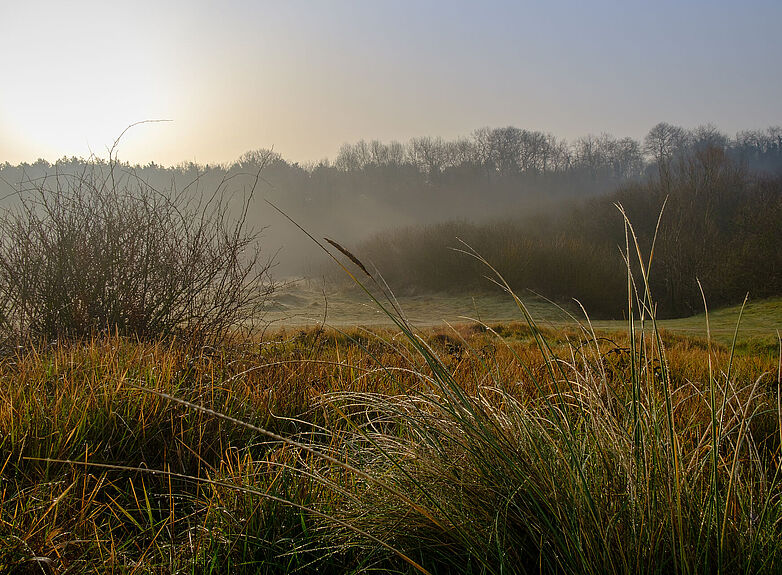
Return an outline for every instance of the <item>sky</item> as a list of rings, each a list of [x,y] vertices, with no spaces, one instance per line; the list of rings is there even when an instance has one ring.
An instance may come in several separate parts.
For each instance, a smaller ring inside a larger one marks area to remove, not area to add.
[[[308,0],[70,1],[0,0],[0,163],[56,159],[65,156],[103,156],[127,126],[144,120],[163,119],[171,121],[138,125],[124,135],[118,147],[119,159],[133,163],[229,163],[248,150],[272,148],[288,160],[306,163],[335,157],[342,143],[373,139],[406,141],[417,136],[461,137],[480,127],[512,126],[548,132],[567,139],[602,132],[641,139],[660,120],[688,127],[712,122],[727,133],[782,124],[782,35],[778,31],[782,1],[560,1]]]

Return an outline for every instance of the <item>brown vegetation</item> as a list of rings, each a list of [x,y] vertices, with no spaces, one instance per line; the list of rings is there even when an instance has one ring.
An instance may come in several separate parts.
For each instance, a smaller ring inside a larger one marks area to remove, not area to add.
[[[715,373],[730,371],[730,381],[717,377],[716,405],[722,404],[719,478],[729,479],[734,455],[741,465],[735,488],[719,487],[729,526],[723,548],[747,551],[747,530],[767,530],[746,562],[769,572],[780,558],[776,524],[779,489],[773,472],[779,453],[774,359],[732,355],[685,338],[670,337],[664,367],[656,360],[634,366],[633,343],[624,335],[592,337],[578,330],[541,332],[523,323],[421,333],[421,346],[399,332],[305,330],[226,347],[200,348],[174,343],[140,343],[109,336],[89,342],[22,347],[6,356],[0,365],[0,453],[3,486],[0,501],[0,563],[6,566],[48,556],[56,572],[277,572],[293,569],[333,571],[410,566],[400,556],[429,569],[460,569],[474,561],[479,572],[492,572],[501,565],[531,565],[563,543],[545,522],[525,536],[515,521],[543,521],[544,509],[514,509],[523,501],[496,481],[506,455],[539,467],[523,471],[544,480],[555,469],[527,457],[520,409],[535,430],[549,400],[586,432],[601,416],[592,457],[625,457],[624,442],[605,425],[629,426],[632,382],[636,377],[645,390],[644,406],[663,409],[661,386],[668,385],[683,469],[696,504],[709,488],[709,441],[709,386]],[[613,552],[629,554],[616,563],[594,564],[595,570],[635,571],[638,561],[673,568],[678,541],[651,526],[640,538],[652,544],[644,554],[629,540]],[[501,449],[477,461],[457,421],[475,417],[500,434],[480,449]],[[555,497],[580,499],[564,459],[557,464],[556,490],[538,495],[558,514]],[[598,504],[603,522],[615,505],[627,505],[628,487],[605,476],[608,499]],[[175,396],[294,440],[286,442],[157,394]],[[405,489],[415,504],[352,471],[356,468]],[[648,519],[663,528],[670,513],[666,502],[648,503]],[[680,509],[695,542],[705,510]],[[421,460],[394,480],[393,459],[412,457],[414,448]],[[560,527],[588,544],[596,533],[582,532],[587,524]],[[550,556],[543,571],[556,572],[574,558]],[[668,502],[672,485],[665,480],[651,491]],[[707,537],[693,565],[707,561],[712,539]],[[420,440],[454,441],[442,453]],[[479,521],[459,536],[458,517]],[[744,468],[771,473],[757,485]],[[346,469],[316,454],[348,458]],[[627,539],[629,525],[616,525],[618,541]],[[556,441],[546,458],[560,459]],[[487,413],[459,413],[471,405]],[[446,376],[459,387],[439,387]],[[561,376],[550,377],[550,369],[563,369]]]

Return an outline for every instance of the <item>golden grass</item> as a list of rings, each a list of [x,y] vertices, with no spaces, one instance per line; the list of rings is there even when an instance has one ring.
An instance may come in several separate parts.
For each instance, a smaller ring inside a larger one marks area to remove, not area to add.
[[[468,414],[449,414],[442,387],[428,360],[438,356],[440,367],[466,395],[459,411],[481,405],[505,452],[519,449],[519,461],[535,462],[529,447],[542,440],[540,457],[560,458],[561,444],[546,408],[588,424],[596,458],[608,444],[625,445],[627,382],[634,377],[629,337],[608,332],[591,341],[574,329],[543,333],[566,376],[547,377],[551,369],[529,329],[517,325],[463,326],[420,333],[432,357],[415,350],[412,342],[393,330],[339,332],[319,329],[279,332],[263,341],[221,348],[196,349],[174,342],[143,343],[113,336],[74,344],[29,345],[4,355],[0,366],[0,458],[3,467],[0,511],[0,563],[8,567],[38,556],[52,558],[59,572],[159,572],[196,571],[277,572],[296,568],[338,572],[345,563],[357,572],[376,564],[409,566],[444,544],[460,560],[472,557],[476,571],[491,571],[497,560],[496,549],[480,560],[476,542],[484,527],[467,536],[454,518],[470,503],[480,525],[500,521],[490,510],[509,503],[463,445],[470,440]],[[718,464],[721,476],[734,477],[735,462],[755,457],[738,446],[749,432],[761,460],[777,461],[779,444],[775,406],[776,360],[765,355],[733,357],[731,381],[722,388],[724,445]],[[726,372],[730,357],[723,348],[712,352],[682,336],[665,337],[676,428],[688,477],[708,482],[708,470],[701,467],[708,452],[710,373]],[[407,509],[391,491],[307,452],[211,414],[166,400],[152,391],[172,395],[297,440],[372,474],[379,473],[419,503]],[[559,463],[527,470],[542,482],[536,489],[561,494],[565,503],[579,491],[578,480]],[[724,502],[729,521],[745,524],[743,503],[760,493],[745,478],[731,486]],[[604,498],[613,492],[620,502],[627,488],[602,475],[602,505],[616,505]],[[638,373],[648,394],[659,375],[653,357]],[[408,563],[398,564],[372,537],[404,550]],[[419,435],[444,442],[437,448],[409,441]],[[396,478],[393,457],[399,457],[405,473]],[[596,411],[587,420],[578,415],[586,404]],[[521,413],[540,426],[525,430]],[[618,449],[605,457],[625,457],[632,452]],[[444,559],[436,554],[428,558],[430,568]],[[662,532],[647,535],[664,546]],[[169,474],[152,474],[135,468],[157,469]],[[530,560],[522,548],[514,560]],[[546,537],[545,525],[531,533]],[[443,495],[436,505],[426,498]]]

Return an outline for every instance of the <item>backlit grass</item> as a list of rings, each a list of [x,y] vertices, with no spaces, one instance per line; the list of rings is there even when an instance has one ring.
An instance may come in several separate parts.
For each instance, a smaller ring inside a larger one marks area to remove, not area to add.
[[[442,572],[569,572],[683,572],[721,564],[726,572],[777,570],[779,558],[779,436],[776,359],[742,354],[731,359],[728,350],[711,350],[678,335],[666,343],[666,376],[648,338],[634,340],[649,354],[640,366],[628,336],[608,333],[589,338],[576,329],[538,332],[528,326],[467,326],[431,331],[412,341],[398,331],[344,333],[317,329],[278,333],[262,342],[217,349],[194,349],[175,343],[140,343],[117,337],[53,346],[29,345],[6,355],[0,368],[3,483],[0,504],[0,561],[7,565],[43,556],[53,559],[58,570],[72,572],[209,572],[360,571],[375,567]],[[159,391],[210,408],[294,440],[293,445],[149,392]],[[719,430],[716,453],[710,433],[712,391]],[[666,394],[670,394],[674,442],[667,433]],[[159,475],[122,466],[171,472]],[[350,464],[342,467],[320,455]]]
[[[459,573],[777,573],[782,559],[780,358],[769,351],[735,353],[736,331],[728,347],[711,340],[711,317],[704,340],[665,331],[655,321],[648,287],[628,276],[628,321],[624,332],[595,328],[587,319],[566,328],[540,328],[524,303],[507,289],[523,323],[473,323],[420,331],[413,328],[393,299],[382,300],[373,276],[359,265],[369,279],[355,280],[396,327],[341,330],[317,328],[268,331],[264,338],[208,347],[173,340],[142,342],[111,334],[87,341],[27,344],[6,350],[0,365],[0,459],[3,463],[0,502],[0,565],[17,569],[38,569],[44,563],[59,572],[175,573],[384,572]],[[638,265],[644,281],[648,266]]]

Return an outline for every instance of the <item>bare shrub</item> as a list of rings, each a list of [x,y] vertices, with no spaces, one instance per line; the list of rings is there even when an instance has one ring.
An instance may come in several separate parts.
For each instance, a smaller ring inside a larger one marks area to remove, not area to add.
[[[214,340],[240,329],[251,330],[274,286],[270,276],[272,260],[261,257],[259,231],[248,228],[246,218],[258,179],[258,173],[242,193],[228,193],[229,178],[208,194],[199,191],[197,181],[182,190],[156,190],[110,156],[109,162],[93,158],[80,173],[56,174],[26,184],[12,205],[3,209],[0,219],[0,320],[6,335],[28,337],[83,337],[107,330],[146,339],[175,335]]]

